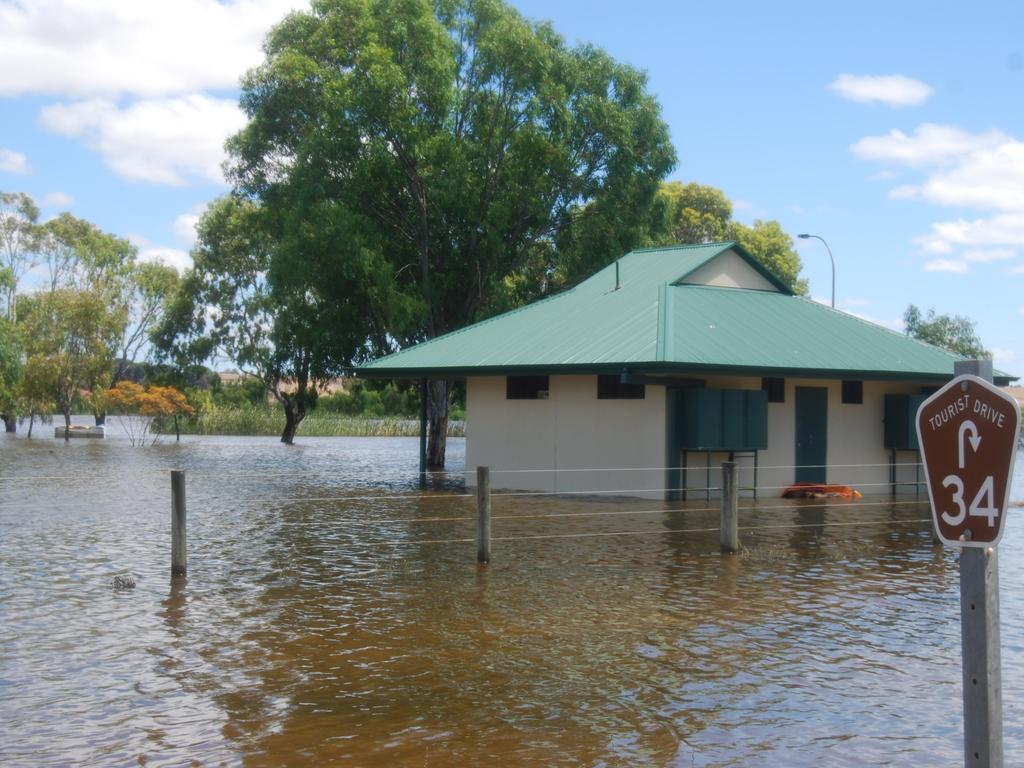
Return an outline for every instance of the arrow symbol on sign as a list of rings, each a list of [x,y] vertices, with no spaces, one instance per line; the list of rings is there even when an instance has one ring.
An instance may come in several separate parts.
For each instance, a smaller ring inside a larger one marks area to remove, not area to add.
[[[973,451],[977,453],[981,440],[976,424],[971,420],[966,420],[960,425],[958,438],[959,444],[959,469],[965,469],[965,446],[964,441],[965,433],[970,432],[971,436],[969,439]]]

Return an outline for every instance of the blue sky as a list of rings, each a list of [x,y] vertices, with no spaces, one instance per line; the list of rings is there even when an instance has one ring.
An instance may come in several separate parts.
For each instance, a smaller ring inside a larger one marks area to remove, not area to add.
[[[837,307],[897,329],[907,304],[970,316],[1001,369],[1024,375],[1024,30],[1024,6],[1011,2],[705,3],[514,0],[513,5],[532,19],[549,19],[570,42],[593,43],[647,73],[680,157],[671,178],[719,186],[733,201],[738,220],[778,219],[791,234],[810,231],[828,240],[837,261]],[[0,191],[26,191],[42,203],[45,217],[66,210],[137,242],[144,257],[187,266],[195,219],[206,202],[227,190],[219,173],[223,140],[241,125],[235,85],[244,69],[260,61],[259,44],[269,26],[300,0],[152,0],[36,1],[20,5],[0,0]],[[821,242],[797,241],[814,298],[829,301],[831,271]]]

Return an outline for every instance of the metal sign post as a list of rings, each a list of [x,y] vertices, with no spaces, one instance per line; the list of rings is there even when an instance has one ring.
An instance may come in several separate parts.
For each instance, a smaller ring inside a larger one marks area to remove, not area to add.
[[[961,548],[960,573],[965,766],[1003,768],[1003,757],[997,546],[1003,530],[1021,412],[1013,399],[993,386],[991,361],[966,361],[955,365],[955,378],[923,403],[917,413],[917,428],[936,532],[945,545]]]

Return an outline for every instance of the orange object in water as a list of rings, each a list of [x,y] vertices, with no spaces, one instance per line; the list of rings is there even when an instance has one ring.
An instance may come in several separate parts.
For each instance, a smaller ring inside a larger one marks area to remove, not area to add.
[[[800,498],[818,499],[823,498],[834,498],[857,499],[862,498],[862,493],[846,485],[817,484],[809,482],[798,482],[784,489],[782,494],[783,498],[795,499]]]

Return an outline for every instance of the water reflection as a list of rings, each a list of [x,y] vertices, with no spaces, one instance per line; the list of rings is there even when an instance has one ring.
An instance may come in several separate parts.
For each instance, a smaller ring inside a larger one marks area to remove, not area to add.
[[[867,505],[763,500],[741,512],[743,554],[718,555],[718,509],[701,501],[687,505],[619,499],[494,496],[494,562],[485,569],[475,565],[474,502],[464,494],[460,474],[432,475],[428,491],[417,492],[416,440],[310,440],[291,452],[271,440],[211,439],[137,452],[115,442],[56,451],[41,441],[5,442],[0,501],[0,608],[7,633],[0,637],[0,711],[8,736],[0,746],[2,762],[31,765],[161,763],[420,765],[812,765],[931,764],[959,762],[959,631],[955,556],[932,547],[922,504]],[[1024,703],[1022,606],[1021,535],[1010,525],[1003,545],[1004,657],[1007,753],[1024,747],[1024,735],[1011,714]],[[168,583],[169,485],[167,466],[188,469],[190,580]],[[137,590],[113,594],[108,576],[125,568],[140,575]],[[36,483],[11,481],[26,474],[62,478]],[[462,441],[452,441],[458,471]]]

